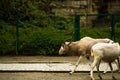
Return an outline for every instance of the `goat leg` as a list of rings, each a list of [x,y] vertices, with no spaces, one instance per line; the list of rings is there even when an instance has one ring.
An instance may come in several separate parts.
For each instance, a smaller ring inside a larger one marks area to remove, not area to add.
[[[102,78],[100,74],[99,68],[101,61],[102,60],[100,60],[97,65],[97,70],[98,76],[100,79],[101,80],[102,80]]]
[[[108,63],[106,63],[106,67],[104,71],[103,70],[103,74],[106,74],[107,72],[108,67]]]
[[[116,70],[114,70],[120,72],[120,63],[119,58],[118,56],[117,61],[115,59],[115,63],[118,69]],[[108,65],[107,63],[106,68],[103,73],[103,74],[107,73]]]
[[[75,67],[74,67],[70,73],[71,76],[73,74],[71,73],[75,73],[74,72],[78,66],[80,62],[80,61],[82,58],[82,57],[81,55],[76,63]]]
[[[91,66],[90,67],[90,76],[92,80],[95,80],[93,75],[93,71],[95,67],[98,63],[100,60],[98,57],[94,57],[94,60]]]
[[[113,72],[113,68],[111,64],[111,62],[109,62],[109,64],[111,71],[112,76],[112,80],[118,80],[114,77]]]
[[[118,64],[118,72],[120,72],[120,62],[119,57],[117,58]]]
[[[112,76],[112,80],[118,80],[113,76]]]

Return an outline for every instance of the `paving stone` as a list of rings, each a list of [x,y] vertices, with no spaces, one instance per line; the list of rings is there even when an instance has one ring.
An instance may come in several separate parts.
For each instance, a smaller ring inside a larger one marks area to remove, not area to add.
[[[0,63],[0,71],[71,71],[74,67],[74,65],[70,63]],[[76,70],[77,71],[90,71],[90,67],[89,64],[79,64],[79,65]],[[104,71],[106,69],[107,65],[106,63],[101,63],[100,67],[100,71]],[[116,64],[111,64],[113,65],[113,69],[116,70],[117,69]],[[107,71],[110,71],[110,68],[108,67]],[[96,68],[93,70],[96,71]]]

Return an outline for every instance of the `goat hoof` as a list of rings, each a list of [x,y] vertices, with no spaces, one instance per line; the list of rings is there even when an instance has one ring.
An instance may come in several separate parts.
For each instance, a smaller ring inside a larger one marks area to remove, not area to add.
[[[89,79],[92,80],[96,80],[93,78]]]
[[[107,72],[103,72],[103,75],[107,74],[105,73]]]
[[[120,70],[117,72],[120,73]]]
[[[104,76],[107,72],[108,71],[103,71]]]
[[[112,76],[112,80],[118,80],[113,76]]]
[[[106,73],[103,73],[104,76]]]
[[[73,72],[69,72],[69,73],[71,76]]]
[[[102,78],[99,74],[98,78],[99,76],[100,80],[102,80]]]
[[[94,80],[92,78],[89,80]]]
[[[117,69],[115,70],[113,71],[115,72],[119,72],[119,70]]]

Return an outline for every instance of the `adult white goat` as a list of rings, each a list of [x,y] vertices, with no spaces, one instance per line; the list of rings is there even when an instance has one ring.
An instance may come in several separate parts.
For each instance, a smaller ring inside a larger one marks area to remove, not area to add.
[[[113,74],[113,69],[111,64],[114,60],[115,62],[115,59],[117,59],[119,67],[119,71],[120,69],[120,64],[119,60],[120,52],[120,47],[119,43],[112,43],[114,44],[108,43],[99,43],[95,44],[93,47],[92,45],[91,52],[91,56],[95,57],[94,58],[94,60],[90,67],[90,71],[91,69],[90,73],[91,79],[94,80],[93,74],[93,70],[96,65],[97,69],[98,75],[100,78],[101,80],[102,78],[100,75],[99,69],[100,61],[102,60],[106,62],[108,62],[109,65],[111,70],[113,80],[116,80]]]
[[[63,43],[62,44],[60,49],[59,50],[59,55],[70,55],[70,53],[75,53],[72,55],[74,55],[86,54],[87,52],[88,56],[89,58],[90,52],[91,46],[92,46],[97,43],[101,42],[105,43],[109,43],[112,42],[110,43],[115,42],[107,38],[103,39],[96,39],[89,37],[84,37],[82,38],[78,41],[72,42],[67,42],[67,41]],[[79,51],[82,51],[80,52],[76,51],[79,49]]]
[[[73,73],[79,64],[83,56],[86,56],[88,59],[90,56],[90,50],[93,45],[100,42],[107,43],[114,42],[112,40],[105,38],[107,39],[94,39],[90,37],[85,37],[80,40],[75,42],[66,42],[63,44],[62,45],[59,51],[59,52],[60,55],[64,54],[73,53],[78,55],[79,53],[80,56],[77,62],[76,63],[75,67],[73,69],[70,73],[71,75]]]

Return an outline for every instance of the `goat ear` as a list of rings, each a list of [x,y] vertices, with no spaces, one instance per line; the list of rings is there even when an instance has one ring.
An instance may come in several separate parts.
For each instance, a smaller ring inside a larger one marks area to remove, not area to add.
[[[65,41],[63,44],[62,42],[62,47],[65,47],[67,45]]]
[[[111,40],[108,40],[110,41],[108,42],[113,44],[115,42]]]
[[[68,46],[70,46],[68,45],[72,43],[67,41],[63,43],[62,42],[62,47],[64,47]]]

